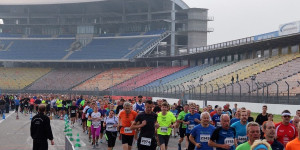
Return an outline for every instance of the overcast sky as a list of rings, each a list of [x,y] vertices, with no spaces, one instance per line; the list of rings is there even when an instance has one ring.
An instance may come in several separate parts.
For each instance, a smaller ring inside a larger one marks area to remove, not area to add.
[[[203,8],[209,9],[209,16],[214,16],[214,21],[209,23],[209,27],[214,28],[214,32],[208,34],[208,44],[214,44],[227,41],[251,36],[269,32],[278,30],[280,24],[296,21],[300,21],[300,0],[184,0],[190,7]]]

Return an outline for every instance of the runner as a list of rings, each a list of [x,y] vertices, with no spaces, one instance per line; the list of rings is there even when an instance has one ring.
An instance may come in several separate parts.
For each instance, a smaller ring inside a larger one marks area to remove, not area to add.
[[[191,104],[190,107],[190,113],[186,114],[185,119],[184,117],[184,121],[183,123],[187,125],[186,131],[186,135],[189,142],[188,146],[188,150],[192,150],[196,147],[195,146],[189,139],[190,132],[194,127],[200,123],[201,123],[200,120],[200,115],[196,112],[196,108],[194,104]]]
[[[119,121],[120,131],[122,138],[122,144],[123,150],[131,150],[132,145],[135,133],[135,130],[131,130],[130,128],[131,124],[135,119],[137,115],[137,112],[133,111],[132,108],[132,104],[128,102],[125,102],[123,107],[123,111],[120,112],[119,117]]]
[[[225,150],[223,149],[230,150],[235,150],[235,148],[237,145],[237,141],[235,135],[236,135],[235,130],[234,128],[231,128],[229,124],[230,118],[228,115],[229,114],[222,114],[220,118],[221,125],[222,126],[215,129],[208,143],[209,146],[217,148],[215,149],[218,150]]]
[[[188,140],[186,136],[185,135],[186,131],[186,129],[187,125],[183,123],[184,117],[185,119],[186,114],[188,114],[189,105],[187,104],[185,104],[183,108],[183,112],[182,110],[178,115],[177,120],[177,124],[175,125],[179,125],[179,130],[180,138],[178,142],[178,150],[181,150],[181,144],[184,139],[185,136],[185,145],[186,146],[185,149],[187,149],[188,145]]]
[[[63,119],[63,103],[62,105],[63,100],[58,98],[57,98],[56,102],[58,114],[57,112],[57,118],[61,117],[60,118],[62,121]]]
[[[101,119],[102,117],[101,121],[101,125],[100,136],[100,143],[103,143],[102,139],[104,134],[105,129],[103,125],[104,121],[104,119],[107,115],[106,114],[107,111],[104,107],[104,102],[100,102],[100,109],[98,110],[101,114]]]
[[[250,150],[251,148],[251,146],[255,140],[259,140],[260,138],[260,127],[258,123],[254,122],[249,122],[247,125],[247,133],[248,141],[240,145],[235,149],[238,150]]]
[[[142,103],[142,100],[143,96],[139,95],[138,97],[138,101],[133,105],[133,110],[137,112],[137,113],[142,112],[145,110],[145,105],[146,104]]]
[[[92,130],[91,132],[92,119],[88,116],[92,116],[90,115],[94,112],[93,109],[95,106],[96,105],[95,102],[92,102],[90,108],[86,109],[85,114],[86,118],[88,118],[87,121],[87,131],[89,132],[87,132],[89,140],[90,143],[91,141],[91,134]],[[98,108],[97,110],[94,110],[98,112]],[[101,124],[100,120],[99,121]],[[101,117],[101,114],[100,115]]]
[[[300,144],[300,124],[299,122],[297,126],[298,132],[298,137],[291,141],[287,143],[286,148],[286,150],[299,150]]]
[[[171,132],[172,128],[174,128],[173,123],[175,123],[176,119],[172,112],[168,111],[168,102],[167,104],[166,102],[162,104],[162,109],[161,107],[162,112],[158,113],[157,118],[157,126],[159,127],[157,130],[158,137],[159,141],[160,147],[161,150],[167,150],[168,146],[169,139]]]
[[[222,107],[217,107],[216,112],[217,113],[212,116],[212,120],[214,124],[215,127],[221,127],[220,121],[220,117],[222,114]]]
[[[111,111],[110,109],[109,116],[105,118],[104,123],[105,128],[106,126],[106,135],[108,139],[108,150],[112,150],[115,145],[116,140],[117,136],[117,130],[118,126],[119,122],[118,124],[118,119],[115,115],[115,113],[112,109]]]
[[[285,147],[287,143],[292,140],[296,137],[298,136],[298,132],[296,132],[296,127],[292,124],[289,122],[291,117],[291,114],[289,110],[284,110],[281,115],[282,120],[283,121],[275,125],[276,129],[277,140],[282,144],[283,144]]]
[[[84,103],[85,104],[81,107],[83,108],[82,113],[82,124],[83,132],[87,132],[88,134],[87,123],[87,119],[86,115],[87,111],[90,107],[90,103],[88,100],[86,104]]]
[[[155,125],[157,118],[157,114],[155,114],[152,110],[153,106],[153,102],[151,100],[147,100],[145,104],[145,111],[138,114],[138,115],[135,119],[130,128],[132,130],[139,129],[139,127],[141,131],[140,132],[138,140],[138,150],[155,150],[157,145],[156,139],[155,136]]]
[[[247,111],[244,110],[241,112],[240,121],[236,122],[231,125],[231,127],[235,129],[236,133],[236,137],[238,142],[238,146],[239,145],[247,141],[247,134],[246,127],[248,122],[247,119],[248,115],[247,117]]]
[[[89,141],[90,139],[90,133],[92,134],[92,143],[94,150],[97,146],[98,148],[98,142],[100,131],[101,127],[100,129],[101,121],[101,115],[99,111],[98,113],[98,108],[96,104],[94,103],[93,102],[91,108],[88,109],[88,114],[87,112],[88,120],[92,121],[91,122],[91,127],[90,125],[89,130],[91,130],[89,133]],[[92,111],[93,110],[95,111]],[[91,111],[93,112],[90,112]]]
[[[189,139],[195,146],[195,150],[213,150],[213,148],[209,146],[208,147],[208,142],[210,138],[210,137],[215,129],[215,127],[211,125],[210,124],[210,115],[208,112],[205,112],[201,113],[201,124],[198,125],[193,128],[189,137]]]
[[[178,114],[178,110],[177,110],[175,105],[177,103],[173,103],[175,104],[173,105],[171,107],[170,113],[171,111],[176,118],[177,118]],[[174,126],[174,128],[172,130],[172,134],[175,139],[177,137],[178,127],[178,126]]]
[[[69,112],[71,120],[71,125],[74,127],[75,122],[78,117],[78,106],[77,108],[76,103],[74,100],[72,106],[70,106]]]
[[[272,149],[275,150],[284,150],[284,146],[279,142],[276,139],[276,132],[274,122],[270,121],[268,121],[263,124],[263,130],[265,134],[265,138],[269,144],[270,144]]]

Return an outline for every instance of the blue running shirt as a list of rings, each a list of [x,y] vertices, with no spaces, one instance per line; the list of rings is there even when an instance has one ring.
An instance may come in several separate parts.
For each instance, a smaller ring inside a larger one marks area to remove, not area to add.
[[[194,137],[194,138],[196,142],[196,143],[200,143],[201,145],[201,147],[199,148],[195,147],[195,150],[213,150],[213,147],[208,146],[208,141],[209,141],[212,134],[215,129],[215,127],[211,125],[207,126],[209,127],[204,127],[200,124],[196,126],[191,130],[190,134]]]

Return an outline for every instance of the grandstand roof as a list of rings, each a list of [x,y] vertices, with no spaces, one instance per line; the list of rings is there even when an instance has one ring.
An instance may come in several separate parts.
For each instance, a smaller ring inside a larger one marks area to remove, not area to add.
[[[13,0],[15,1],[7,0],[1,0],[0,3],[0,5],[37,5],[54,4],[60,4],[77,3],[93,2],[102,1],[110,1],[108,0]],[[174,0],[175,3],[183,9],[187,9],[190,7],[182,0]]]

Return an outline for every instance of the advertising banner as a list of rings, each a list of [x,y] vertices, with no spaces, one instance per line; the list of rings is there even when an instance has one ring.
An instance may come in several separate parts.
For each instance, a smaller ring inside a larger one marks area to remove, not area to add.
[[[295,22],[293,22],[284,24],[279,26],[279,36],[286,35],[290,34],[297,33],[300,31],[299,25],[299,21]]]

